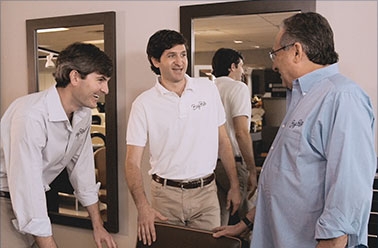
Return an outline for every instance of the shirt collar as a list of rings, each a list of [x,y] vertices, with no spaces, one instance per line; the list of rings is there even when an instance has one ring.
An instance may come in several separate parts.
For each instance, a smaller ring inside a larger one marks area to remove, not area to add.
[[[167,94],[173,93],[172,92],[168,90],[164,87],[161,85],[160,80],[161,76],[157,76],[156,81],[155,87],[162,95]],[[193,91],[195,90],[195,86],[193,82],[193,79],[186,74],[185,73],[186,85],[184,91],[189,91],[187,90]]]
[[[68,118],[66,114],[60,99],[57,89],[54,85],[47,89],[47,108],[48,112],[49,120],[53,122],[66,121],[68,121]],[[84,110],[84,108],[81,108],[74,112],[73,123],[79,122],[83,119],[86,114]]]
[[[242,83],[242,82],[238,80],[234,80],[234,79],[228,76],[220,76],[222,77],[215,78],[215,82],[218,81],[220,81],[230,83],[238,82]]]
[[[293,82],[293,85],[298,84],[300,86],[302,93],[306,94],[316,83],[332,75],[339,73],[338,63],[335,63],[328,66],[318,69],[303,76],[297,79]]]
[[[47,89],[47,105],[49,120],[52,121],[68,121],[68,118],[65,112],[63,107],[57,90],[55,86],[55,85]]]

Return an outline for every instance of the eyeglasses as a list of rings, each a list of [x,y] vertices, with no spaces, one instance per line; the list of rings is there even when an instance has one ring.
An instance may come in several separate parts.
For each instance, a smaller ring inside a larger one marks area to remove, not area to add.
[[[289,47],[293,46],[295,43],[294,41],[294,43],[284,46],[276,50],[274,50],[270,52],[269,53],[270,58],[273,62],[276,56],[276,53]]]

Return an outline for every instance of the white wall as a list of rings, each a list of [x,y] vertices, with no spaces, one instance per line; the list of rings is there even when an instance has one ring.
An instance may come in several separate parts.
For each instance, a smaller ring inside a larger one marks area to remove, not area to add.
[[[375,110],[376,118],[378,118],[377,113],[377,48],[377,1],[317,1],[316,6],[317,12],[325,16],[328,20],[334,31],[336,51],[339,53],[340,72],[344,74],[358,83],[367,93],[370,97]],[[378,130],[378,121],[375,129]],[[377,143],[377,130],[376,132],[376,145]]]
[[[0,2],[1,12],[1,55],[0,110],[1,116],[7,107],[16,97],[27,94],[26,30],[25,23],[26,19],[107,11],[116,11],[117,53],[117,70],[119,163],[119,190],[120,232],[114,235],[119,247],[135,247],[136,228],[136,219],[137,213],[131,197],[128,192],[123,173],[123,166],[125,155],[125,138],[127,118],[132,102],[139,93],[153,85],[154,81],[154,74],[150,71],[149,66],[145,53],[146,44],[150,35],[159,29],[166,28],[179,30],[179,6],[217,1],[74,1],[2,1]],[[326,16],[333,27],[336,40],[336,47],[340,55],[341,60],[340,65],[341,71],[359,83],[368,93],[373,101],[376,110],[377,104],[377,3],[373,1],[347,1],[343,2],[325,1],[318,1],[317,6],[318,12]],[[61,247],[94,247],[91,231],[87,230],[54,225],[54,234]]]

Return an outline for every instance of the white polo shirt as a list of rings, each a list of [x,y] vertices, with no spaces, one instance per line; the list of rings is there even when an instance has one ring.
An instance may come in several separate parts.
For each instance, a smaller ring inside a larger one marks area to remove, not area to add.
[[[225,115],[223,106],[217,89],[213,82],[205,78],[192,78],[186,75],[186,86],[181,98],[176,93],[166,90],[159,82],[158,78],[155,86],[139,95],[133,103],[129,119],[127,131],[127,144],[144,147],[149,141],[150,151],[150,159],[151,167],[149,174],[157,174],[164,178],[181,180],[198,178],[209,174],[214,171],[218,154],[218,127],[225,123]]]
[[[96,186],[92,143],[90,136],[91,112],[90,108],[82,108],[74,113],[71,125],[63,108],[56,88],[53,86],[47,90],[22,97],[14,101],[9,107],[3,116],[0,123],[1,130],[0,141],[0,190],[10,192],[12,205],[17,220],[14,224],[19,231],[39,236],[51,236],[52,232],[46,206],[45,191],[49,190],[49,185],[66,166],[69,174],[71,183],[80,202],[85,206],[98,202],[98,186]]]
[[[225,109],[226,115],[226,126],[227,132],[231,142],[235,156],[241,156],[241,152],[236,138],[234,126],[233,122],[233,118],[239,116],[247,116],[246,123],[250,129],[252,105],[251,104],[251,98],[248,87],[246,84],[240,81],[236,81],[231,78],[227,76],[223,76],[215,79],[215,83],[218,89]]]

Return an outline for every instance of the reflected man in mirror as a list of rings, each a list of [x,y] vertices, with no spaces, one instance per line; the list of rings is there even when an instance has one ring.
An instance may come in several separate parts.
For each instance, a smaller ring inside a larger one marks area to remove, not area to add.
[[[155,86],[138,96],[133,103],[128,124],[127,135],[127,152],[125,165],[126,179],[138,211],[138,237],[145,244],[150,244],[157,239],[153,221],[165,221],[169,223],[201,229],[210,230],[220,225],[220,209],[214,177],[214,171],[219,153],[227,172],[230,183],[227,200],[227,204],[236,211],[240,204],[239,184],[231,145],[225,129],[225,115],[223,106],[217,89],[213,82],[205,78],[192,78],[185,74],[188,64],[186,39],[178,32],[171,30],[160,30],[150,37],[147,47],[147,53],[151,68],[157,75]],[[151,205],[146,197],[141,170],[142,155],[148,140],[149,142],[151,168],[149,172],[152,178],[151,183]]]
[[[62,51],[58,57],[54,76],[57,84],[46,90],[18,98],[8,107],[1,120],[0,178],[1,206],[1,247],[58,247],[53,237],[51,225],[47,210],[45,192],[49,190],[49,185],[59,174],[66,167],[74,190],[74,194],[82,205],[86,207],[92,222],[94,237],[97,247],[102,247],[102,243],[106,243],[108,247],[117,247],[111,235],[104,229],[98,206],[98,185],[96,185],[92,144],[90,135],[91,115],[91,108],[96,108],[99,97],[108,93],[108,82],[112,74],[113,68],[112,62],[108,56],[95,46],[90,44],[74,43]]]
[[[243,65],[244,59],[241,53],[233,49],[227,48],[220,48],[215,53],[212,59],[212,73],[215,77],[215,84],[219,91],[226,115],[226,129],[232,145],[239,181],[242,200],[236,215],[230,217],[230,212],[226,205],[226,199],[229,188],[229,181],[221,160],[218,160],[215,172],[219,198],[221,209],[221,225],[235,224],[244,218],[251,207],[250,199],[254,193],[257,186],[257,177],[253,151],[253,146],[250,132],[252,108],[250,91],[248,87],[242,80],[244,73]]]

